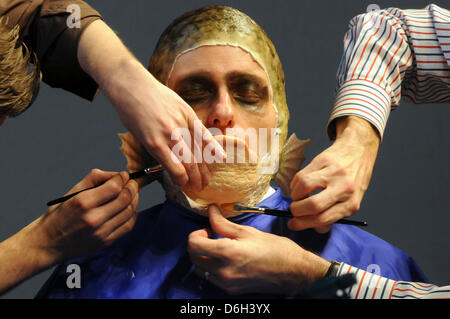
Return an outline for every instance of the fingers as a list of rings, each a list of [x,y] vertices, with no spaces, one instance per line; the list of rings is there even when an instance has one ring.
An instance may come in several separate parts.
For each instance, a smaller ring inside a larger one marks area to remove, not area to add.
[[[315,228],[320,232],[324,232],[329,231],[330,225],[342,218],[351,215],[347,210],[348,206],[349,205],[345,202],[334,205],[330,208],[319,214],[303,216],[295,217],[291,219],[288,223],[288,228],[297,231],[302,230],[310,228]]]
[[[194,154],[196,162],[198,166],[199,172],[201,179],[201,188],[200,190],[207,186],[211,178],[211,174],[205,161],[203,161],[202,148],[202,143],[197,143],[197,142],[194,138]]]
[[[195,152],[192,147],[189,135],[185,137],[182,133],[177,139],[173,140],[174,144],[169,155],[169,162],[163,161],[163,165],[166,165],[168,169],[173,181],[180,186],[184,186],[187,182],[197,191],[202,190],[202,177],[198,165],[195,160]],[[175,168],[181,172],[179,174],[175,174],[170,170],[175,169],[174,165],[179,166]],[[181,171],[180,165],[184,171]]]
[[[164,147],[158,157],[156,154],[155,156],[158,162],[162,164],[165,169],[169,174],[173,182],[179,186],[183,186],[189,181],[189,177],[181,161],[174,155],[169,147]]]
[[[189,178],[189,183],[193,188],[194,190],[198,192],[202,190],[203,188],[203,178],[200,172],[200,166],[201,157],[200,159],[196,158],[196,152],[199,152],[200,148],[194,141],[194,145],[193,148],[189,147],[189,150],[192,150],[189,155],[189,160],[186,162],[182,162],[185,168]],[[197,149],[197,151],[194,150]]]
[[[130,180],[115,199],[89,212],[89,218],[92,219],[92,224],[101,225],[101,231],[108,234],[112,233],[115,229],[127,221],[136,214],[136,210],[138,202],[138,185],[134,180]]]
[[[85,211],[92,209],[110,201],[118,196],[130,178],[127,172],[121,172],[114,175],[102,185],[90,190],[88,190],[77,195],[65,203],[74,209],[79,209]],[[102,180],[102,178],[97,180]]]
[[[296,197],[300,198],[304,198],[308,194],[315,190],[318,187],[324,187],[324,181],[320,177],[321,174],[313,174],[322,170],[324,167],[323,165],[314,159],[311,163],[297,173],[292,179],[290,183],[291,195],[292,198],[294,189],[296,189]]]
[[[336,190],[331,186],[325,189],[314,195],[301,200],[295,200],[291,203],[290,208],[291,211],[294,216],[316,215],[324,211],[339,201],[336,198],[340,200],[344,200],[345,194],[340,193],[338,189]]]
[[[245,228],[242,226],[234,223],[224,218],[219,209],[216,205],[209,205],[208,210],[209,218],[212,229],[218,234],[222,236],[227,238],[234,239],[243,235],[244,235]]]
[[[115,241],[129,232],[133,229],[138,216],[135,210],[135,213],[125,222],[118,227],[110,234],[108,236],[106,239],[106,244],[108,245]]]
[[[118,172],[102,171],[104,170],[96,169],[92,169],[90,173],[72,188],[67,194],[73,193],[87,188],[96,186],[101,184],[110,179],[114,176],[118,174]]]
[[[318,189],[325,188],[327,187],[326,175],[323,169],[318,171],[308,173],[307,171],[302,170],[296,174],[291,182],[291,197],[294,201],[305,198],[311,193]]]
[[[224,258],[223,251],[226,246],[226,241],[230,240],[226,238],[220,239],[211,239],[207,237],[207,230],[200,230],[194,232],[189,235],[188,240],[188,251],[191,256],[207,256],[211,257]]]
[[[290,229],[299,230],[310,228],[314,228],[320,232],[325,232],[330,229],[330,225],[338,220],[353,214],[358,210],[368,182],[367,175],[372,170],[367,170],[364,156],[356,152],[354,148],[347,149],[345,146],[333,144],[333,146],[326,150],[315,158],[310,165],[296,174],[291,182],[291,196],[293,200],[290,206],[292,213],[295,217],[288,224]],[[320,192],[311,195],[311,193],[320,189]]]

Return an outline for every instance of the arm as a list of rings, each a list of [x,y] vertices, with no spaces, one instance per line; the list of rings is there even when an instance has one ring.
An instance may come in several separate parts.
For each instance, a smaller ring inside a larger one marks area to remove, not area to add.
[[[352,20],[344,41],[344,53],[338,71],[338,88],[332,113],[329,122],[328,133],[335,141],[330,147],[314,158],[310,164],[296,174],[291,183],[291,196],[294,201],[291,205],[291,210],[296,217],[288,223],[291,229],[298,230],[314,227],[319,231],[327,231],[332,223],[341,218],[350,216],[359,210],[360,204],[370,181],[379,146],[392,105],[398,104],[401,94],[401,84],[407,72],[412,72],[413,52],[405,33],[405,26],[401,18],[401,12],[391,10],[359,15]],[[319,189],[324,189],[311,197],[307,195]]]
[[[209,281],[233,295],[248,293],[262,293],[279,294],[288,296],[305,286],[322,279],[330,266],[330,262],[302,248],[293,241],[287,238],[260,231],[252,227],[239,225],[224,218],[216,206],[211,205],[208,210],[211,227],[216,233],[226,238],[214,239],[209,238],[209,233],[207,229],[201,229],[190,234],[188,241],[188,250],[191,260],[195,266],[195,271],[200,277],[205,278],[205,272],[209,273]]]
[[[94,170],[67,193],[72,193],[96,185],[103,184],[95,189],[84,192],[61,204],[50,209],[46,213],[13,236],[0,243],[0,294],[10,289],[24,280],[66,259],[78,257],[89,254],[110,244],[132,229],[137,217],[136,209],[138,198],[138,188],[135,181],[129,180],[126,172],[117,173]]]
[[[44,82],[53,87],[60,87],[92,101],[97,93],[99,85],[115,107],[124,125],[159,163],[163,164],[175,183],[183,185],[189,182],[197,191],[209,182],[210,176],[207,166],[203,163],[196,163],[192,154],[190,163],[180,162],[171,152],[172,147],[181,141],[171,140],[173,129],[188,127],[194,137],[194,122],[198,119],[195,113],[179,96],[155,79],[129,51],[115,34],[101,19],[101,15],[82,0],[63,0],[59,1],[45,0],[26,1],[22,0],[13,0],[6,5],[0,2],[0,14],[7,15],[11,28],[18,23],[21,27],[21,35],[27,46],[35,52],[39,60]],[[69,5],[77,5],[80,9],[80,27],[69,28],[67,23],[70,13],[66,11]],[[205,140],[213,140],[211,133],[201,124],[202,132],[205,136]],[[216,144],[218,150],[223,149]]]
[[[171,148],[179,141],[171,139],[174,129],[187,127],[194,137],[194,123],[198,118],[192,108],[181,99],[177,94],[155,79],[127,49],[113,31],[103,21],[95,21],[86,29],[81,38],[78,49],[78,58],[83,69],[92,76],[104,91],[115,107],[123,123],[155,159],[167,169],[175,183],[183,185],[189,181],[195,189],[200,190],[210,180],[210,173],[204,163],[197,164],[194,160],[193,150],[190,163],[180,162],[172,154]],[[201,124],[202,131],[208,140],[213,140],[211,133]]]
[[[320,281],[324,278],[330,267],[330,262],[306,250],[287,238],[260,231],[248,226],[238,225],[224,218],[216,207],[211,205],[208,212],[211,226],[214,231],[225,238],[210,239],[208,229],[201,229],[190,234],[188,241],[188,250],[191,260],[195,266],[195,271],[200,277],[205,278],[205,272],[209,272],[208,281],[234,295],[246,293],[267,293],[291,296],[310,284]],[[355,274],[356,282],[352,287],[346,289],[346,293],[353,299],[361,299],[450,298],[450,286],[438,287],[434,285],[412,282],[396,281],[341,263],[339,269],[335,275],[338,276],[349,273]]]

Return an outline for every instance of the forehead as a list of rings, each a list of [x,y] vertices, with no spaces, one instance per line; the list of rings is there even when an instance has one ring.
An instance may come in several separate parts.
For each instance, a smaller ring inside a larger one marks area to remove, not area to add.
[[[238,47],[225,45],[208,46],[199,47],[181,54],[176,60],[168,79],[168,85],[170,86],[176,82],[190,76],[197,74],[207,75],[213,78],[225,76],[236,73],[252,75],[269,84],[267,75],[263,68],[253,58],[248,52]]]

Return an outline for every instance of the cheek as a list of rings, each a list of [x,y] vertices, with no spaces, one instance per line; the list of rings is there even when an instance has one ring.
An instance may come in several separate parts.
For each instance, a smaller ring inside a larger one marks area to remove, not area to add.
[[[265,128],[270,129],[276,127],[276,119],[277,117],[275,109],[272,105],[268,105],[263,113],[253,112],[243,112],[241,118],[243,123],[245,127],[250,128],[248,127],[259,128]]]

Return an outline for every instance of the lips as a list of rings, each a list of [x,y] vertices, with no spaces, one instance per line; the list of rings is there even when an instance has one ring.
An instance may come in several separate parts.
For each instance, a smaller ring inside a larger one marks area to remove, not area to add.
[[[251,197],[254,188],[258,180],[258,155],[246,145],[245,141],[237,137],[226,135],[218,135],[213,137],[222,144],[227,156],[226,161],[221,163],[217,162],[213,162],[207,165],[211,175],[210,183],[199,192],[194,191],[190,185],[185,185],[183,188],[184,193],[192,200],[201,205],[232,203],[247,203]]]

